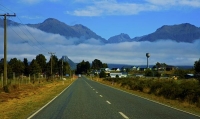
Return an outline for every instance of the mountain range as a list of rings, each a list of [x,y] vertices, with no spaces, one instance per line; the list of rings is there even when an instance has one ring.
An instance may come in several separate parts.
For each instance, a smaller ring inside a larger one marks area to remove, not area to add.
[[[196,40],[200,40],[200,28],[188,23],[184,23],[176,25],[165,25],[159,28],[154,32],[146,35],[133,38],[130,38],[129,34],[122,33],[118,35],[113,36],[108,39],[103,38],[85,26],[81,25],[82,24],[77,24],[73,26],[70,26],[65,23],[53,18],[49,18],[44,21],[44,22],[36,24],[25,24],[28,26],[36,28],[48,33],[59,34],[66,37],[67,38],[73,38],[75,37],[81,39],[75,44],[79,44],[84,42],[84,40],[91,39],[95,39],[102,43],[102,44],[111,43],[130,42],[135,41],[139,42],[143,41],[147,41],[154,42],[160,40],[172,40],[178,42],[184,42],[191,43],[195,41]],[[10,20],[8,20],[7,23],[8,26],[14,26],[19,25],[21,24]],[[3,21],[4,20],[0,19],[0,27],[3,27]]]

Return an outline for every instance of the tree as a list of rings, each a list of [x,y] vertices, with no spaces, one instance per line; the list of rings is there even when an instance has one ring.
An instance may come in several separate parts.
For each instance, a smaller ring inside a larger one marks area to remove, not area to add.
[[[59,64],[57,56],[53,55],[52,54],[52,59],[51,57],[49,61],[46,65],[46,73],[49,77],[51,74],[51,67],[52,69],[52,74],[53,74],[59,73],[60,68],[59,70]],[[51,64],[51,59],[52,61],[52,67]]]
[[[194,64],[194,69],[195,71],[196,77],[199,81],[200,84],[200,58],[197,62],[196,60]]]
[[[88,74],[90,70],[90,64],[87,60],[85,63],[84,59],[82,62],[77,64],[76,74]]]
[[[103,68],[103,65],[101,61],[97,59],[95,59],[92,63],[92,69],[95,69],[100,70],[98,69]]]
[[[17,76],[21,75],[24,71],[25,66],[23,65],[25,64],[16,58],[12,58],[14,59],[11,59],[8,63],[12,71],[13,72],[8,72],[8,74],[10,74],[14,72],[15,72],[16,77]]]
[[[71,69],[69,63],[68,62],[64,62],[62,61],[62,57],[58,62],[60,69],[59,75],[60,73],[60,75],[64,74],[62,75],[70,74],[71,73]],[[63,66],[62,66],[62,62],[63,62]],[[63,67],[63,70],[62,68]]]
[[[44,55],[42,54],[40,54],[36,56],[36,60],[37,62],[40,66],[42,70],[42,72],[45,72],[46,68],[46,59]]]
[[[30,69],[27,58],[24,58],[24,62],[23,60],[24,66],[24,75],[28,76],[30,73]]]
[[[105,78],[106,76],[106,75],[105,71],[101,71],[99,75],[99,78]]]
[[[0,61],[0,73],[3,73],[4,69],[2,68],[4,68],[3,57]]]
[[[103,63],[102,66],[102,68],[108,68],[108,67],[107,63]]]
[[[153,76],[153,72],[149,69],[148,68],[145,72],[145,76]]]
[[[195,61],[194,66],[195,73],[198,73],[196,74],[200,73],[200,59],[197,61]]]
[[[41,71],[42,71],[40,66],[34,58],[30,64],[30,72],[32,75],[35,74],[41,73]]]

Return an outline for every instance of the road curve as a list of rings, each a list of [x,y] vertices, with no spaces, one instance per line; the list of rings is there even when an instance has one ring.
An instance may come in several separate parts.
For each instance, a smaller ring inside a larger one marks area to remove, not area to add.
[[[117,119],[199,119],[200,117],[171,108],[133,95],[115,89],[110,87],[88,79],[84,77],[79,78],[70,86],[59,96],[53,101],[37,113],[31,116],[31,119],[106,119],[110,118]]]

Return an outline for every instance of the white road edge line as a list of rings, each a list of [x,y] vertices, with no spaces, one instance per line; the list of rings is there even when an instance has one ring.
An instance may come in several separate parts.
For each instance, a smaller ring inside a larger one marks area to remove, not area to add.
[[[53,101],[67,89],[68,89],[68,87],[69,87],[75,82],[73,82],[67,87],[60,93],[51,100],[37,111],[27,118],[27,119],[31,119],[33,117],[43,109],[47,106]]]
[[[119,112],[120,115],[126,119],[129,119],[126,115],[121,112]]]
[[[108,101],[105,101],[109,104],[112,104]]]

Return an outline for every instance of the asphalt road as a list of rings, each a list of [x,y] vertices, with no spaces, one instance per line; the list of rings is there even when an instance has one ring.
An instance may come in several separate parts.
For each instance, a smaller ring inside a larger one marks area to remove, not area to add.
[[[70,86],[59,96],[53,101],[37,113],[28,118],[35,119],[199,119],[200,117],[168,107],[148,100],[141,98],[107,86],[88,79],[84,77],[78,79]]]

